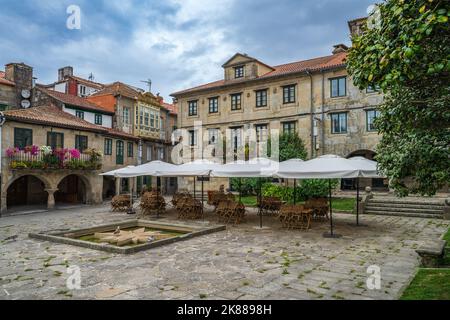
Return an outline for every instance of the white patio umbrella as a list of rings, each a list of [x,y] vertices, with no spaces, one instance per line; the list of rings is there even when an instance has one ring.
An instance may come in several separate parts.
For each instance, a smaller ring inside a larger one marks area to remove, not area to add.
[[[279,170],[277,170],[283,172],[281,171],[291,170],[297,168],[302,165],[305,161],[301,159],[290,159],[279,163]],[[296,195],[297,185],[297,181],[298,180],[294,179],[294,204],[296,204]]]
[[[164,171],[169,171],[174,170],[178,167],[172,164],[161,161],[153,161],[137,166],[133,166],[122,169],[115,173],[117,176],[127,178],[131,177],[148,176],[159,176],[159,172]]]
[[[350,160],[334,155],[325,155],[302,163],[295,167],[287,168],[278,171],[277,176],[283,178],[306,179],[329,179],[329,195],[330,217],[330,233],[323,234],[326,237],[340,237],[340,235],[335,234],[333,229],[332,200],[331,179],[344,178],[357,178],[360,173],[357,167]]]
[[[353,165],[359,170],[359,175],[357,179],[356,177],[357,183],[356,187],[357,191],[357,197],[356,218],[356,226],[362,226],[359,221],[359,208],[360,196],[359,198],[360,190],[359,184],[360,180],[360,177],[367,178],[378,178],[382,177],[378,170],[378,163],[376,162],[360,156],[356,156],[358,157],[354,157],[347,159],[351,161]]]
[[[248,161],[237,161],[223,165],[221,168],[212,171],[211,174],[213,177],[238,178],[259,178],[259,190],[258,194],[259,202],[261,205],[262,194],[261,182],[261,178],[273,177],[279,168],[279,162],[274,161],[266,158],[255,158]],[[261,206],[259,207],[260,227],[261,229],[263,227]]]
[[[120,172],[124,172],[130,169],[136,167],[134,166],[128,166],[120,169],[118,169],[104,173],[100,174],[100,176],[109,176],[120,177],[118,176],[122,173]]]
[[[183,177],[194,177],[194,199],[196,195],[196,177],[209,177],[212,171],[216,169],[220,169],[221,164],[204,159],[199,159],[191,162],[176,166],[170,170],[163,170],[158,172],[158,176],[165,177],[169,176],[172,177],[176,176]],[[204,178],[201,182],[202,202],[202,214],[203,216],[204,196]]]

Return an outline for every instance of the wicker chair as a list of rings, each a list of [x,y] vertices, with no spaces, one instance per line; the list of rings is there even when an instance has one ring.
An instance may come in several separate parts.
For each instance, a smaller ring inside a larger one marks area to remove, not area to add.
[[[111,210],[114,212],[125,212],[130,208],[131,204],[131,202],[130,195],[121,194],[121,195],[114,196],[111,202]]]
[[[166,203],[164,199],[159,192],[153,191],[152,192],[148,192],[144,194],[141,198],[141,202],[140,204],[141,210],[143,215],[158,214],[158,215],[164,213],[166,205]]]
[[[313,212],[313,218],[316,220],[326,221],[329,220],[329,207],[328,200],[325,198],[318,198],[314,199],[310,199],[306,201],[305,206],[307,208],[312,210]]]

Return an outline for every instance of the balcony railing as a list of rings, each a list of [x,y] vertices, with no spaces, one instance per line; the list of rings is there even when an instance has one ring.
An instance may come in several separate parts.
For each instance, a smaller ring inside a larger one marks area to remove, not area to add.
[[[102,166],[101,154],[83,153],[66,151],[62,150],[56,150],[51,153],[41,151],[33,152],[28,152],[24,150],[20,150],[12,153],[10,152],[6,154],[9,159],[10,168],[16,170],[26,169],[43,170],[61,169],[80,170],[100,170]]]

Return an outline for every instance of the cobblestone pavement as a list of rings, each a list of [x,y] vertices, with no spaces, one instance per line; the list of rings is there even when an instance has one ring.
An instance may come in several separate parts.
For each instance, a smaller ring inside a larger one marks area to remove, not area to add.
[[[439,238],[450,225],[448,221],[415,218],[376,216],[363,216],[362,221],[369,226],[356,228],[347,224],[355,219],[352,215],[340,214],[335,215],[336,231],[344,236],[340,239],[324,239],[321,234],[328,230],[328,223],[315,223],[310,231],[284,231],[274,217],[264,217],[264,224],[271,228],[261,230],[253,228],[259,224],[255,212],[250,213],[246,223],[238,227],[231,226],[225,231],[200,237],[131,255],[118,255],[77,247],[29,239],[27,233],[49,230],[86,227],[128,219],[126,214],[111,213],[105,205],[18,216],[0,218],[0,299],[276,299],[396,299],[415,274],[420,261],[414,249],[425,241]],[[381,290],[369,290],[366,285],[367,269],[371,264],[381,267]],[[66,284],[68,277],[67,266],[79,266],[81,273],[81,290],[68,290]],[[176,219],[173,211],[165,219]],[[210,221],[215,224],[214,214],[209,213]]]

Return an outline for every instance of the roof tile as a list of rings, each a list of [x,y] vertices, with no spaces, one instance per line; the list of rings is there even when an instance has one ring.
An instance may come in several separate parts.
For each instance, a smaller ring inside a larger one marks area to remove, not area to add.
[[[347,57],[347,52],[343,52],[332,55],[301,61],[281,65],[273,67],[274,71],[269,72],[257,78],[249,80],[248,79],[228,80],[229,81],[220,80],[198,86],[171,94],[175,96],[198,91],[215,88],[228,85],[234,85],[240,83],[262,79],[267,79],[273,77],[283,76],[308,71],[318,71],[338,67],[345,66],[345,61]]]

